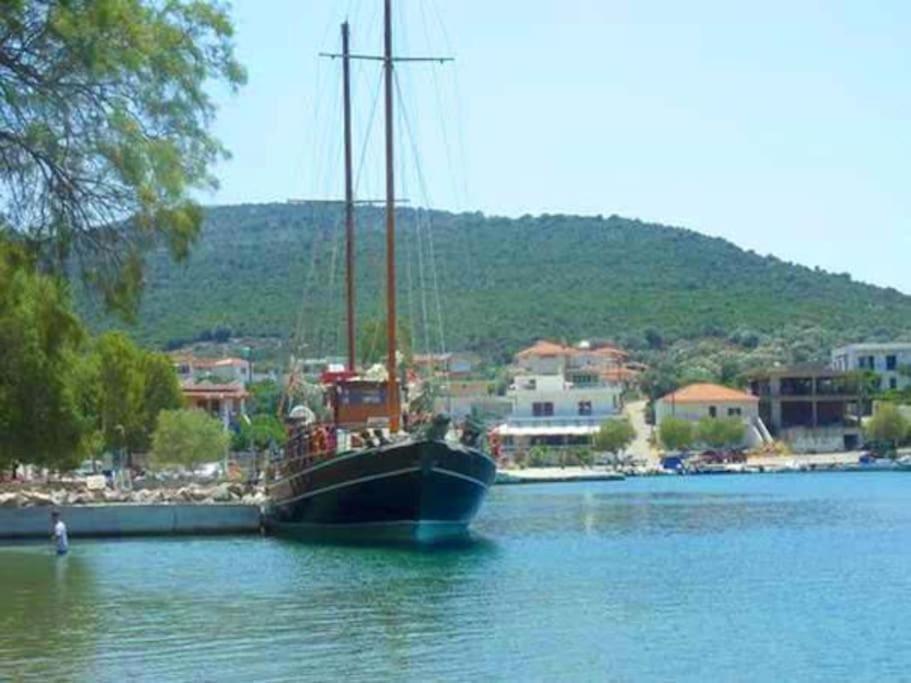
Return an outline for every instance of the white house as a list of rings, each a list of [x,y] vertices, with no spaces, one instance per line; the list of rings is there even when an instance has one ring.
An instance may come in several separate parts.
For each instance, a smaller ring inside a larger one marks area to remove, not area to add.
[[[201,358],[186,354],[172,355],[172,361],[178,375],[182,381],[208,379],[212,381],[225,383],[238,382],[246,385],[252,382],[252,364],[244,359],[233,357],[216,359],[212,358]]]
[[[454,420],[459,421],[473,414],[478,415],[486,419],[502,419],[511,413],[512,407],[511,403],[507,397],[490,394],[488,380],[451,379],[448,383],[443,386],[441,394],[434,402],[434,411],[440,413],[446,413]]]
[[[495,430],[504,453],[523,451],[532,446],[541,445],[560,447],[589,444],[592,436],[604,421],[618,415],[622,408],[622,385],[596,380],[579,385],[567,381],[563,374],[517,375],[507,395],[512,403],[512,414]]]
[[[911,370],[911,342],[902,343],[860,343],[848,345],[834,349],[831,354],[831,364],[834,369],[844,371],[871,370],[880,377],[880,385],[882,389],[903,389],[911,385],[911,376],[903,374],[902,367]]]
[[[670,417],[696,422],[704,418],[736,417],[742,419],[746,427],[745,444],[751,447],[772,439],[759,418],[759,399],[754,395],[719,385],[708,383],[696,383],[684,387],[662,397],[655,402],[655,424],[659,429],[663,420]]]

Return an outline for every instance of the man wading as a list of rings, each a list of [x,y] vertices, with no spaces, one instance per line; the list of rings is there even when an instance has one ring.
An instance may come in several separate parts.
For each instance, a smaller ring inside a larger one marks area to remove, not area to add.
[[[57,555],[65,555],[68,551],[68,538],[66,524],[60,519],[60,515],[58,511],[53,511],[51,514],[53,528],[52,539],[55,543]]]

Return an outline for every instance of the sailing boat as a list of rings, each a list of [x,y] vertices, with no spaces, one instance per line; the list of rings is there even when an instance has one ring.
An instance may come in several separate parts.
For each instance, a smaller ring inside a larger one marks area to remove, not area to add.
[[[396,350],[395,195],[393,153],[393,67],[397,59],[392,56],[391,0],[384,0],[384,55],[375,57],[350,54],[347,22],[342,25],[342,53],[332,57],[341,57],[343,69],[345,182],[347,337],[347,366],[345,371],[323,379],[333,420],[321,425],[307,409],[290,413],[290,437],[269,489],[270,501],[266,517],[268,527],[278,533],[309,537],[343,537],[376,540],[438,541],[465,535],[496,475],[495,461],[478,446],[480,434],[466,428],[458,441],[447,438],[448,420],[440,416],[412,433],[401,432],[402,413]],[[386,217],[386,306],[387,344],[386,379],[374,381],[360,376],[355,365],[354,302],[354,204],[352,178],[349,60],[354,59],[375,59],[383,62],[385,91]]]

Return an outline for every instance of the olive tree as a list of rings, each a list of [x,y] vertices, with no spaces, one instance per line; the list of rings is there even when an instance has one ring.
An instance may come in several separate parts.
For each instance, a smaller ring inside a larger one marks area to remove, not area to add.
[[[664,418],[659,425],[659,438],[663,446],[667,449],[672,451],[681,450],[686,451],[692,446],[694,439],[694,432],[692,423],[683,419],[670,416]]]
[[[620,419],[609,419],[603,423],[593,437],[593,444],[596,449],[618,455],[632,443],[637,433],[627,417]]]
[[[870,440],[888,445],[892,450],[903,440],[907,437],[909,430],[909,422],[894,404],[888,403],[878,404],[874,414],[867,422],[864,428],[865,433]]]
[[[696,433],[696,440],[714,448],[732,447],[742,443],[745,435],[745,426],[742,420],[736,417],[704,417],[697,422]]]

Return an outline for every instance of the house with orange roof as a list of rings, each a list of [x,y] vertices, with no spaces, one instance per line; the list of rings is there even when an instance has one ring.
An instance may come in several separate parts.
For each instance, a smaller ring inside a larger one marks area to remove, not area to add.
[[[581,374],[588,372],[596,376],[605,370],[624,366],[629,355],[621,349],[607,344],[595,344],[584,340],[573,346],[546,340],[538,340],[535,344],[518,352],[515,357],[515,363],[519,370],[531,374],[541,375],[567,373],[567,372]]]
[[[194,379],[199,380],[207,379],[217,382],[239,382],[245,385],[252,381],[252,364],[247,360],[235,357],[217,358],[203,358],[188,354],[172,354],[171,358],[176,372],[182,381]]]
[[[226,429],[246,413],[246,404],[249,394],[240,381],[227,382],[214,382],[206,380],[200,381],[189,379],[181,383],[181,390],[187,405],[191,408],[204,410],[221,421]]]
[[[694,383],[681,388],[662,397],[655,402],[655,422],[658,429],[664,419],[671,417],[696,422],[704,418],[738,418],[745,423],[745,445],[752,447],[771,440],[768,431],[759,416],[759,399],[752,394],[721,385],[709,383]]]

